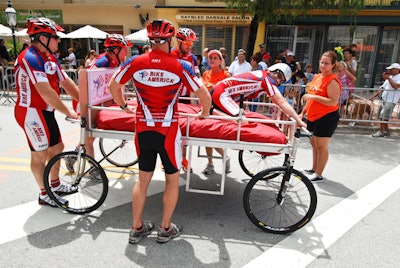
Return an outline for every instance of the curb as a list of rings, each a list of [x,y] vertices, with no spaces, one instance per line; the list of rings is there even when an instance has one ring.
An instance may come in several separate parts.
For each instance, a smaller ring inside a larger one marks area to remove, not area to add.
[[[367,135],[371,135],[379,130],[380,129],[376,126],[355,126],[341,125],[339,124],[336,130],[336,133],[345,134],[354,134]],[[400,137],[400,128],[398,127],[389,127],[390,132],[391,136],[396,136]]]

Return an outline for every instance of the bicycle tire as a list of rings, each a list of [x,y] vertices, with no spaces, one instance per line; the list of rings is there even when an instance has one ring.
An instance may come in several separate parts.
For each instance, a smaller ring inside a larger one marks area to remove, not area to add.
[[[118,167],[127,167],[135,165],[138,161],[135,147],[134,140],[130,141],[117,139],[108,139],[99,138],[99,148],[101,153],[106,160],[110,163]]]
[[[250,180],[245,189],[243,197],[243,202],[245,211],[250,221],[265,232],[277,234],[284,234],[293,232],[299,229],[310,221],[315,212],[317,204],[317,195],[314,187],[312,183],[304,174],[297,170],[292,169],[287,190],[281,202],[278,201],[278,193],[281,187],[282,179],[288,167],[282,166],[264,170],[257,174]]]
[[[66,164],[66,158],[73,157],[77,160],[78,152],[72,151],[61,153],[53,157],[46,166],[44,173],[44,186],[49,197],[61,208],[72,214],[85,214],[93,211],[100,207],[105,200],[108,193],[108,179],[103,169],[97,161],[91,157],[85,154],[81,154],[81,172],[76,172],[78,169],[78,161],[75,161],[73,165],[74,171],[72,172],[68,171]],[[56,169],[59,167],[58,175],[61,183],[71,186],[77,186],[79,191],[68,195],[61,195],[64,199],[68,200],[68,204],[63,204],[55,197],[53,192],[51,189],[51,183],[50,176],[51,172],[57,173]],[[94,177],[89,174],[94,171],[97,171],[100,176]]]
[[[238,154],[238,158],[240,166],[245,174],[251,177],[263,170],[270,168],[284,165],[286,161],[289,156],[288,154],[282,154],[266,156],[259,153],[255,151],[244,150],[240,150]]]

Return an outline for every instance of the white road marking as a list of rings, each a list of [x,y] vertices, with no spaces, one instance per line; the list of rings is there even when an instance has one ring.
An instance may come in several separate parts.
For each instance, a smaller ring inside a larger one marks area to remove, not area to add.
[[[63,224],[73,221],[82,216],[79,215],[73,215],[51,207],[38,205],[37,200],[35,201],[12,207],[0,210],[0,245],[5,243]],[[110,185],[117,185],[117,187],[111,187],[104,203],[99,210],[92,212],[90,215],[100,216],[103,211],[131,202],[131,194],[132,188],[136,180],[135,177],[121,181],[110,179]],[[148,190],[148,196],[163,192],[165,184],[164,183],[164,172],[156,169],[152,181]],[[184,185],[185,181],[180,178],[180,185]]]
[[[375,180],[346,199],[342,201],[318,217],[314,219],[307,225],[301,229],[295,232],[285,239],[244,266],[245,268],[256,267],[305,267],[326,251],[330,247],[349,230],[395,192],[400,189],[400,182],[399,178],[400,170],[400,166],[398,166]]]

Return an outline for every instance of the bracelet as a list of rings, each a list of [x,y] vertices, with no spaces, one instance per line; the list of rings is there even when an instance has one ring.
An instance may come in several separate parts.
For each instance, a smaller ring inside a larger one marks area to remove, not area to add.
[[[118,106],[123,110],[125,110],[127,108],[128,104],[129,103],[124,103],[126,104],[122,106]]]

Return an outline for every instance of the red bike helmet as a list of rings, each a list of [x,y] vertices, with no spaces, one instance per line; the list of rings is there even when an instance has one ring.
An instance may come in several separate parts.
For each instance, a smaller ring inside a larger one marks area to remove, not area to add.
[[[180,41],[198,41],[198,37],[197,39],[195,32],[192,29],[188,28],[179,28],[178,33],[177,31],[176,38]]]
[[[36,19],[32,19],[28,20],[28,25],[27,34],[31,36],[34,35],[42,33],[47,33],[51,35],[56,35],[58,31],[59,32],[63,32],[64,30],[62,27],[57,24],[52,20],[47,18],[34,18]]]
[[[128,40],[123,36],[119,34],[108,34],[104,43],[104,47],[108,48],[117,47],[123,48],[124,47],[132,47],[132,45],[130,41]]]
[[[147,25],[147,34],[149,39],[153,39],[157,38],[164,39],[168,39],[174,36],[175,34],[175,29],[171,22],[170,22],[166,20],[154,20]]]

